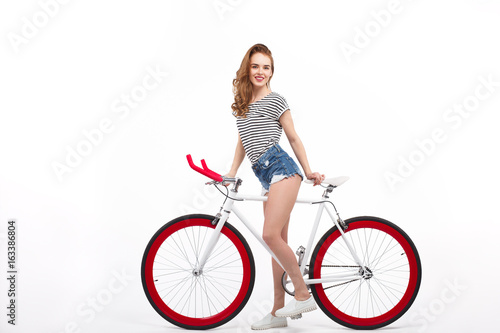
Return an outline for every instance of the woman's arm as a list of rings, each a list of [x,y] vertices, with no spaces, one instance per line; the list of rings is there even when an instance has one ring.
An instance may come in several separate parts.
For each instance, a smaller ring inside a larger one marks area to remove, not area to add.
[[[235,177],[236,174],[245,156],[245,152],[239,133],[238,134],[238,138],[233,161],[231,168],[231,170],[224,176],[229,177]]]
[[[292,148],[304,171],[305,175],[307,179],[314,180],[314,185],[318,185],[324,180],[325,176],[316,172],[312,172],[308,162],[305,149],[302,142],[299,137],[294,128],[292,117],[288,109],[281,116],[279,120]]]

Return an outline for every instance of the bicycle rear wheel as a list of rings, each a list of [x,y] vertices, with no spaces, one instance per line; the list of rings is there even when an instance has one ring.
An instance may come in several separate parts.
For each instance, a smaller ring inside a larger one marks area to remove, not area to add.
[[[361,278],[342,281],[311,285],[311,289],[316,301],[325,314],[338,323],[344,326],[355,329],[375,329],[388,325],[402,316],[409,308],[415,299],[419,289],[421,280],[421,263],[416,247],[406,233],[396,225],[383,219],[374,217],[357,217],[345,221],[348,226],[345,234],[361,261],[363,266],[367,268],[365,276],[361,277],[363,268],[356,264],[339,230],[335,226],[326,232],[315,248],[310,263],[310,278],[319,278],[338,273],[359,273]]]
[[[190,329],[208,329],[222,325],[237,315],[246,304],[253,289],[255,277],[255,267],[252,253],[245,239],[233,226],[226,222],[221,230],[220,237],[201,274],[195,275],[193,270],[201,256],[215,227],[211,223],[215,217],[208,215],[194,214],[179,217],[164,225],[151,239],[144,252],[141,270],[142,282],[145,293],[152,306],[163,318],[180,327]]]

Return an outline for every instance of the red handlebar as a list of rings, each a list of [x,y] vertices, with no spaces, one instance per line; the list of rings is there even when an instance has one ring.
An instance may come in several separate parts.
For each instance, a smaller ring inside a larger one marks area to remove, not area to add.
[[[203,169],[195,165],[190,154],[189,154],[187,155],[186,155],[188,162],[191,168],[200,173],[216,181],[223,181],[222,176],[215,172],[209,169],[206,164],[204,159],[200,160],[203,167]]]

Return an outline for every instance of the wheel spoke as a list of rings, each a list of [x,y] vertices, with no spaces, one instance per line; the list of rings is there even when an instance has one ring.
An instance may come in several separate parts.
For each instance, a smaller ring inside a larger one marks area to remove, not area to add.
[[[254,282],[254,266],[253,257],[247,243],[244,239],[229,223],[223,227],[215,245],[202,270],[194,272],[194,267],[199,265],[199,261],[206,248],[208,241],[215,230],[211,224],[212,219],[204,217],[191,217],[184,220],[173,221],[154,236],[145,252],[142,269],[143,286],[150,302],[159,313],[173,323],[183,328],[201,329],[212,328],[220,325],[225,320],[229,320],[239,313],[248,300],[247,294],[251,292]],[[229,312],[228,305],[237,306]],[[251,274],[251,278],[245,278],[244,274]]]
[[[351,272],[361,274],[359,279],[337,284],[333,283],[312,285],[312,291],[324,312],[339,323],[351,328],[362,329],[369,329],[378,328],[386,325],[398,318],[408,309],[407,304],[411,304],[416,296],[420,282],[420,266],[418,254],[409,244],[410,240],[400,230],[397,226],[381,219],[371,220],[361,218],[350,221],[343,238],[339,230],[332,228],[320,241],[313,252],[310,266],[311,272],[311,278],[318,278]],[[355,261],[346,243],[347,241],[364,265],[358,269],[344,266],[355,266]],[[410,276],[416,277],[416,282],[411,283]],[[408,257],[413,257],[413,263]],[[406,298],[409,292],[411,297]]]

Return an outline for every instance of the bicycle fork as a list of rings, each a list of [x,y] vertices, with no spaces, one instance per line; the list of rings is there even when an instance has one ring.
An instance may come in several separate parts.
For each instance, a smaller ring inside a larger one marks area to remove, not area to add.
[[[206,247],[203,251],[201,257],[197,261],[195,266],[193,270],[193,275],[198,276],[203,273],[203,269],[205,265],[208,258],[214,249],[220,237],[222,229],[229,216],[234,200],[229,200],[220,210],[216,215],[214,220],[212,221],[212,225],[215,225],[215,229],[210,237]]]

